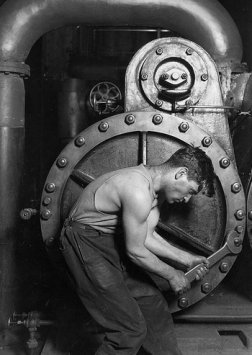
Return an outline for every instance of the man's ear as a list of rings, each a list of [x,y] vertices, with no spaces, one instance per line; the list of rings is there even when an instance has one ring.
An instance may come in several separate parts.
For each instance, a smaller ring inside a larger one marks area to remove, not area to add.
[[[183,176],[188,174],[188,168],[186,167],[180,167],[182,168],[178,168],[177,172],[175,174],[175,178],[176,180]]]

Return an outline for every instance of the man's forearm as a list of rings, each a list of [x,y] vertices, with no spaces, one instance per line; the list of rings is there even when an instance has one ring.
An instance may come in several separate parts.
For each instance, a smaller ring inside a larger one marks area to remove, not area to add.
[[[161,260],[155,255],[150,251],[147,249],[143,249],[138,252],[135,251],[134,253],[128,253],[128,255],[132,262],[149,272],[153,273],[169,281],[169,280],[173,278],[175,271],[176,273],[175,269]]]
[[[154,254],[159,256],[165,258],[178,262],[188,267],[189,265],[189,258],[190,254],[187,252],[181,249],[174,246],[161,237],[158,233],[154,231],[152,235],[150,233],[147,237],[145,241],[145,247]]]

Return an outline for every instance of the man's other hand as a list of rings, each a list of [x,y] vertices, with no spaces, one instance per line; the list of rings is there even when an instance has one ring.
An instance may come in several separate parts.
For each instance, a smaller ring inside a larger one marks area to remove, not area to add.
[[[172,290],[173,290],[175,294],[180,295],[190,289],[190,283],[186,277],[183,271],[177,270],[174,269],[174,273],[173,273],[172,277],[168,278],[170,279],[168,280]]]

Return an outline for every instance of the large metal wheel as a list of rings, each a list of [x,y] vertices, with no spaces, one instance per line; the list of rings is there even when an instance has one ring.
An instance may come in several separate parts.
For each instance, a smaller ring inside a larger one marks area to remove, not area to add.
[[[140,164],[156,165],[165,161],[180,147],[191,145],[197,147],[201,147],[212,160],[217,177],[215,183],[215,195],[211,199],[200,193],[191,199],[189,204],[182,207],[174,208],[164,205],[161,215],[160,228],[164,237],[169,238],[173,228],[176,232],[177,238],[172,237],[175,242],[199,254],[212,255],[217,255],[209,273],[202,282],[193,282],[191,290],[185,295],[178,298],[174,297],[171,303],[171,309],[175,311],[186,308],[204,297],[219,284],[229,271],[241,249],[245,226],[245,200],[243,191],[237,171],[223,149],[205,132],[193,123],[165,113],[159,114],[155,112],[131,112],[110,117],[87,128],[65,147],[51,168],[44,187],[41,203],[41,225],[43,238],[48,247],[53,247],[61,229],[62,223],[83,188],[83,184],[76,182],[74,172],[84,172],[86,176],[96,177],[109,171]],[[219,252],[227,241],[228,237],[229,252]]]

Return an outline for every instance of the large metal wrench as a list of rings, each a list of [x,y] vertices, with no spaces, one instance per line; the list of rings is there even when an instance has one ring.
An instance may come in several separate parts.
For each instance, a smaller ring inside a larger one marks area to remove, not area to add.
[[[241,252],[242,248],[241,240],[238,235],[236,231],[232,230],[227,235],[225,244],[217,251],[211,255],[207,258],[209,262],[209,269],[213,266],[227,255],[233,255],[238,254]],[[185,275],[189,281],[190,282],[194,281],[196,277],[197,271],[205,264],[201,264],[197,265],[186,273]]]

